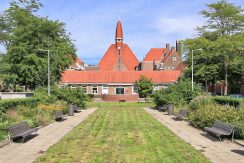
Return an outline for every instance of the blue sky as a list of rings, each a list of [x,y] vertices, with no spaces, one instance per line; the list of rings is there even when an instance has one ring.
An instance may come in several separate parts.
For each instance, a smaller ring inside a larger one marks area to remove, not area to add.
[[[124,35],[124,42],[128,44],[139,60],[141,60],[152,47],[165,47],[165,44],[169,42],[173,46],[175,46],[175,41],[196,36],[195,27],[203,24],[205,20],[198,14],[201,10],[206,8],[205,4],[213,2],[217,2],[217,0],[132,0],[52,0],[40,0],[44,6],[37,14],[41,16],[47,16],[51,19],[55,20],[59,20],[65,23],[67,31],[70,32],[77,49],[77,55],[87,63],[90,64],[97,64],[106,51],[110,44],[114,42],[114,37],[116,24],[119,17],[122,23]],[[8,7],[11,0],[1,0],[0,5],[0,11],[2,11]],[[244,6],[244,0],[229,0],[229,2],[235,3],[238,5]],[[4,51],[3,47],[0,47],[0,51]]]

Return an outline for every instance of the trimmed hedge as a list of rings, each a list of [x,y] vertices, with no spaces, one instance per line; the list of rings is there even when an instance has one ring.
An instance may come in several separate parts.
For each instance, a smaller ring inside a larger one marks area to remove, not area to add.
[[[229,105],[237,108],[238,107],[243,106],[244,104],[244,99],[238,98],[233,98],[226,96],[216,96],[212,98],[216,101],[214,102],[217,102],[218,104],[225,105]]]
[[[14,99],[4,100],[0,100],[0,118],[1,116],[1,115],[7,112],[7,110],[11,109],[14,110],[20,106],[24,106],[33,108],[37,106],[39,100],[38,98],[30,97],[32,98],[18,99]]]

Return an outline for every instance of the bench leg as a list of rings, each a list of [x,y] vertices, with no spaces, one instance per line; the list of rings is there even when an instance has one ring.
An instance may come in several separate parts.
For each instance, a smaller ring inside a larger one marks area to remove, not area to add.
[[[232,138],[232,143],[234,139],[234,131],[233,129]]]
[[[218,136],[219,140],[222,141],[221,136]]]
[[[24,137],[23,136],[21,144],[22,143],[23,143],[26,137]]]

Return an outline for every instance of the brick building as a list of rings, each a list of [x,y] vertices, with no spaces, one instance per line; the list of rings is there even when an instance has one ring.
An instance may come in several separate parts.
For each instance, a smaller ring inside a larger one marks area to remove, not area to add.
[[[145,57],[142,62],[139,62],[135,55],[128,45],[124,43],[123,33],[122,29],[122,25],[120,21],[117,22],[115,37],[115,43],[110,45],[108,49],[98,64],[96,69],[89,68],[89,66],[83,68],[85,69],[69,69],[64,72],[60,83],[62,87],[63,85],[74,87],[81,87],[85,93],[89,94],[93,94],[100,97],[104,100],[113,101],[117,101],[120,99],[124,99],[128,101],[137,101],[139,96],[138,97],[137,89],[134,85],[135,81],[139,79],[141,75],[143,75],[152,80],[154,85],[154,89],[157,90],[161,88],[166,88],[170,84],[177,82],[181,74],[182,62],[180,50],[180,43],[176,41],[176,48],[174,47],[170,48],[170,44],[166,44],[166,48],[152,48]]]

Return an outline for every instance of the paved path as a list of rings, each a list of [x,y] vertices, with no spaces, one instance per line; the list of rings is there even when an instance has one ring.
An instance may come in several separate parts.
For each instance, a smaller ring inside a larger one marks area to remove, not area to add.
[[[45,127],[38,130],[38,136],[37,136],[23,144],[19,143],[13,143],[2,148],[0,148],[0,163],[25,163],[32,162],[51,146],[56,143],[72,129],[85,119],[97,109],[86,109],[88,110],[83,110],[79,113],[75,113],[75,115],[73,116],[68,116],[66,120],[62,122],[55,122]]]
[[[144,108],[146,111],[158,120],[164,125],[170,129],[170,130],[181,138],[186,142],[191,144],[194,148],[200,151],[211,161],[215,163],[244,163],[244,147],[238,145],[228,140],[222,141],[224,142],[214,141],[204,136],[204,132],[191,126],[188,122],[184,121],[176,121],[172,119],[172,116],[169,116],[165,113],[159,112],[155,110],[148,108]]]

